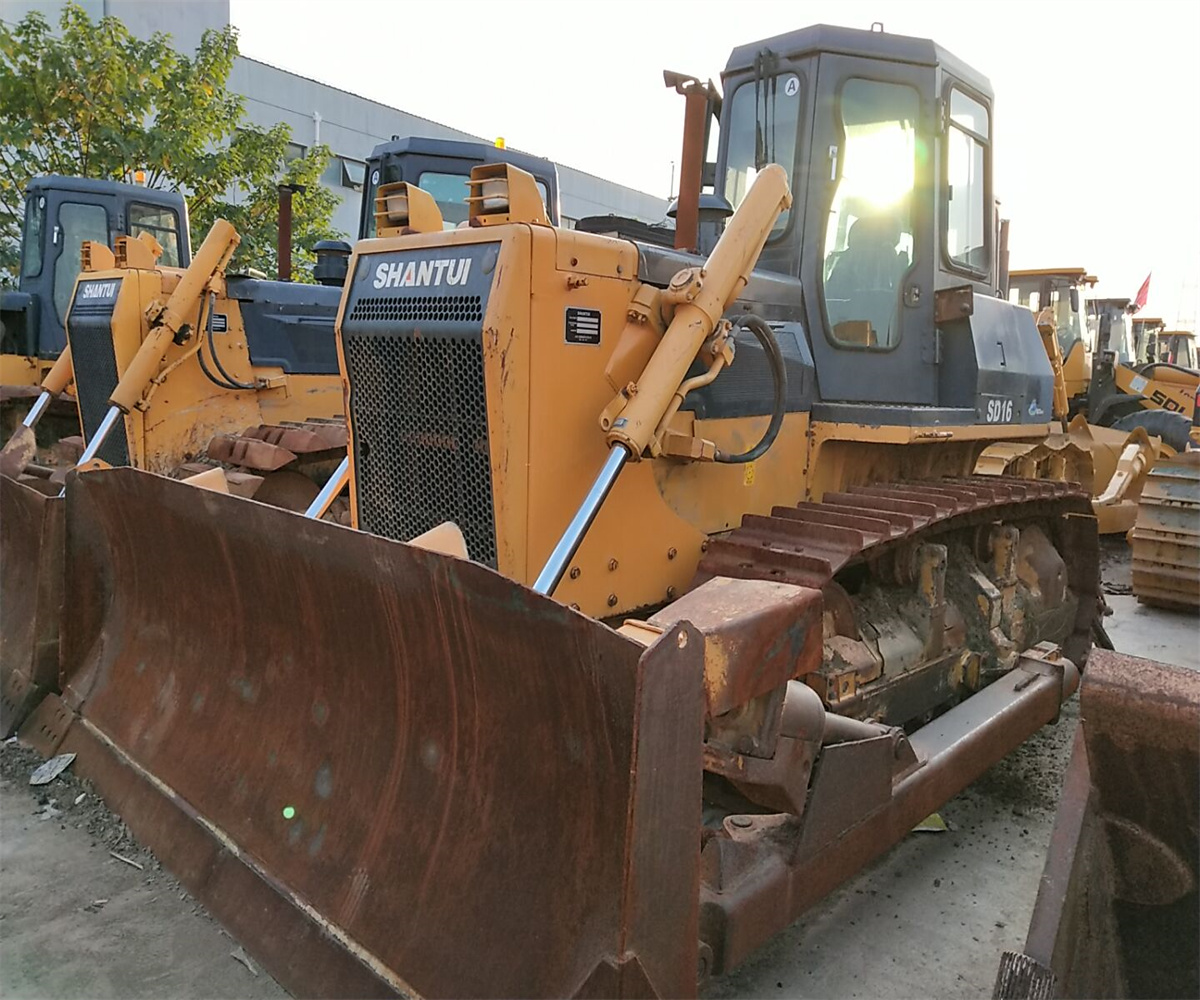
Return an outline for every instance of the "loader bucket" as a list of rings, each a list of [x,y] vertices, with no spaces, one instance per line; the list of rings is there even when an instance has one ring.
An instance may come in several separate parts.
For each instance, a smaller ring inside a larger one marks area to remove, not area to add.
[[[1139,503],[1136,522],[1129,534],[1132,550],[1132,589],[1140,602],[1171,608],[1200,609],[1200,452],[1188,452],[1156,463],[1149,475]]]
[[[1046,865],[1023,954],[1005,953],[997,976],[996,998],[1097,997],[1179,997],[1200,995],[1200,894],[1197,889],[1200,878],[1200,672],[1099,649],[1092,652],[1081,688],[1081,722],[1067,771]]]
[[[0,730],[7,739],[48,691],[57,690],[59,622],[62,602],[64,502],[6,476],[0,476],[0,604],[4,618],[0,631]]]
[[[135,832],[289,990],[304,996],[381,995],[469,996],[686,995],[696,990],[703,715],[701,641],[689,625],[674,626],[649,648],[476,564],[127,468],[73,477],[67,499],[69,617],[63,625],[64,701],[79,713],[60,746]]]

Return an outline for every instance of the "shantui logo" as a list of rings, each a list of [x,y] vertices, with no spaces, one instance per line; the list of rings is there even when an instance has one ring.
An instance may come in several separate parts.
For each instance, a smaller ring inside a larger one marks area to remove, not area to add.
[[[443,285],[456,286],[465,285],[468,279],[471,262],[471,258],[442,258],[418,261],[382,263],[376,267],[373,285],[375,289],[406,287],[434,287]]]
[[[82,284],[79,293],[80,300],[97,299],[105,299],[113,297],[116,293],[119,283],[115,281],[95,281]]]

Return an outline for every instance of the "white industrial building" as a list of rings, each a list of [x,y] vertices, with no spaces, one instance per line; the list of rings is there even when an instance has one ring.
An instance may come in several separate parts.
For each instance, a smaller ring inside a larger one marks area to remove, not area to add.
[[[365,160],[376,145],[397,136],[417,136],[491,142],[491,138],[476,136],[243,56],[237,59],[230,76],[230,88],[244,96],[247,119],[265,128],[283,122],[291,128],[294,153],[300,155],[310,146],[325,143],[334,153],[322,181],[341,198],[333,219],[335,227],[352,236],[358,229],[360,191],[365,171]],[[206,29],[220,29],[230,22],[229,0],[175,0],[168,2],[141,0],[76,0],[92,17],[117,16],[138,37],[148,37],[157,30],[171,34],[178,49],[192,53]],[[559,163],[560,198],[563,221],[567,226],[583,216],[615,214],[656,223],[665,217],[667,201]],[[15,22],[31,10],[41,11],[52,25],[58,22],[62,0],[0,0],[0,20]]]

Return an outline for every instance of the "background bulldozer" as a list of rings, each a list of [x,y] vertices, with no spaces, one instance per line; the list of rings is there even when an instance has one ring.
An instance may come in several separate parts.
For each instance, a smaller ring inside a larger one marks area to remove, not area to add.
[[[163,264],[173,267],[186,267],[191,260],[186,207],[181,194],[117,182],[52,175],[33,179],[25,192],[20,269],[16,290],[0,292],[0,436],[7,441],[39,394],[39,386],[66,343],[65,323],[79,269],[81,246],[88,239],[108,247],[117,236],[151,233],[164,249]],[[59,401],[43,425],[44,443],[79,432],[75,401],[68,396]]]
[[[552,227],[533,176],[503,162],[472,169],[466,226],[447,230],[435,200],[404,180],[378,191],[379,238],[360,242],[351,257],[338,320],[338,356],[346,391],[351,529],[127,468],[73,474],[67,481],[62,697],[46,697],[21,733],[44,750],[66,750],[127,822],[291,990],[308,995],[692,995],[703,977],[729,969],[1060,711],[1087,657],[1098,606],[1097,527],[1070,448],[1047,449],[1054,377],[1029,311],[1001,300],[990,179],[992,94],[987,80],[929,40],[817,26],[734,49],[723,76],[724,98],[689,120],[688,149],[720,103],[717,191],[736,211],[725,226],[697,224],[698,203],[679,205],[681,231],[697,234],[699,254]],[[174,591],[244,609],[225,629]],[[693,182],[707,172],[699,159],[684,164]]]

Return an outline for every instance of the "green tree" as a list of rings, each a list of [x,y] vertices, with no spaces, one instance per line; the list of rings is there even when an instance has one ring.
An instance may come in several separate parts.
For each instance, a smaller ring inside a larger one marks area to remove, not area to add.
[[[238,50],[235,28],[206,32],[193,57],[175,51],[167,35],[157,33],[147,41],[132,36],[119,19],[109,16],[94,22],[73,2],[64,7],[55,34],[42,14],[33,11],[16,24],[0,23],[0,266],[14,274],[22,220],[22,192],[30,178],[47,173],[133,182],[140,172],[145,186],[178,190],[187,197],[194,238],[198,243],[216,218],[227,217],[243,235],[234,266],[252,266],[274,276],[276,266],[277,184],[281,178],[307,187],[293,202],[294,272],[299,280],[311,280],[312,245],[319,239],[337,237],[330,221],[337,197],[317,183],[330,155],[326,147],[316,147],[301,159],[285,160],[291,130],[283,123],[266,130],[245,122],[243,98],[228,89],[228,77]]]

